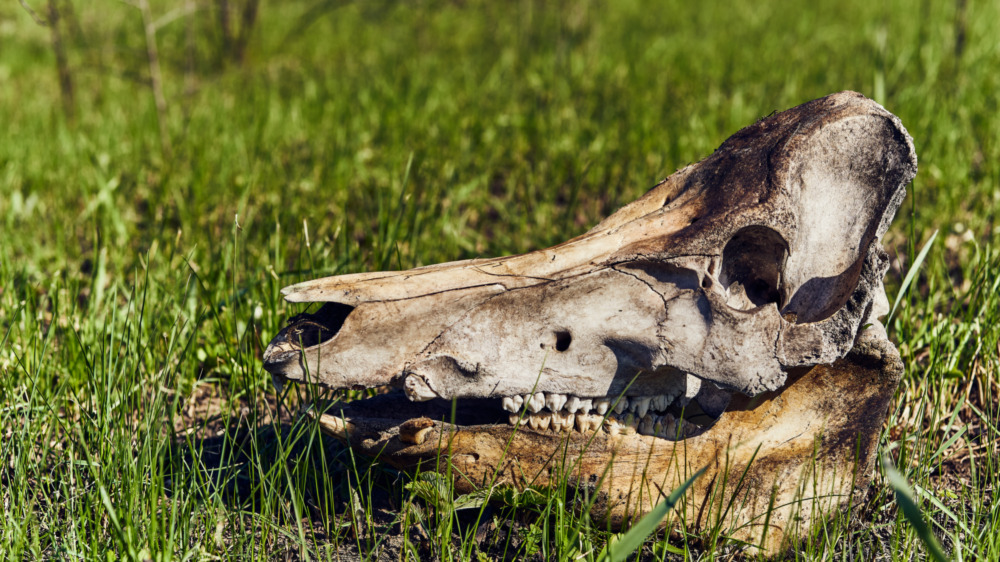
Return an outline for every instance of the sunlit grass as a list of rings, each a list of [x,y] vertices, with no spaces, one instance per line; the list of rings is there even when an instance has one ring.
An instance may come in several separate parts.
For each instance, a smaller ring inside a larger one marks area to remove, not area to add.
[[[886,281],[891,302],[933,232],[939,232],[887,328],[903,354],[906,370],[878,452],[892,459],[945,551],[958,560],[1000,558],[1000,513],[996,504],[1000,311],[1000,119],[995,92],[1000,90],[1000,6],[990,2],[823,2],[805,6],[752,2],[292,2],[263,4],[243,65],[219,56],[215,3],[195,2],[196,11],[162,26],[157,34],[173,155],[162,153],[140,14],[130,4],[100,1],[63,3],[66,51],[75,86],[75,118],[63,114],[49,28],[38,26],[16,2],[0,7],[0,412],[0,559],[210,559],[335,558],[345,551],[373,557],[595,558],[611,535],[570,504],[567,491],[500,491],[488,506],[448,513],[450,488],[428,500],[406,476],[338,447],[295,410],[312,390],[296,388],[277,398],[260,363],[260,352],[285,319],[302,310],[280,300],[280,287],[316,276],[514,253],[551,245],[580,233],[675,170],[705,156],[736,130],[768,114],[835,91],[857,89],[898,114],[915,140],[921,169],[885,241],[893,262]],[[924,544],[904,518],[880,467],[865,504],[821,527],[788,557],[848,559],[925,557]],[[722,531],[708,543],[653,536],[643,547],[649,557],[724,557],[739,549]],[[151,1],[153,14],[161,17],[185,2]],[[44,17],[44,2],[26,2]]]

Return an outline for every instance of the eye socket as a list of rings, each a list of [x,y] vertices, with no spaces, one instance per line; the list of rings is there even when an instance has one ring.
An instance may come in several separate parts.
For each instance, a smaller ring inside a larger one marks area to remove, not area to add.
[[[727,303],[734,308],[748,310],[770,303],[776,303],[780,310],[785,301],[781,285],[783,268],[788,255],[788,244],[780,234],[771,228],[760,226],[750,226],[739,230],[724,246],[719,280],[728,295]]]

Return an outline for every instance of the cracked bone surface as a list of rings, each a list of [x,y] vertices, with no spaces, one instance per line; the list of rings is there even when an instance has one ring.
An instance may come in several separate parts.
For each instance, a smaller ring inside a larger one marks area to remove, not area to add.
[[[689,475],[706,464],[711,470],[693,486],[683,507],[690,526],[713,526],[721,515],[735,537],[772,550],[806,532],[811,519],[849,501],[868,484],[878,432],[902,370],[897,354],[877,318],[887,310],[882,280],[888,261],[880,243],[917,169],[912,141],[897,118],[860,94],[843,91],[770,116],[734,134],[704,161],[683,168],[582,235],[554,247],[522,255],[446,263],[406,271],[353,274],[304,282],[283,289],[287,301],[324,303],[317,311],[293,318],[264,351],[265,368],[276,377],[337,388],[392,386],[403,390],[358,402],[333,404],[325,428],[350,445],[404,468],[443,454],[459,467],[459,489],[487,485],[494,474],[502,485],[544,484],[561,475],[598,493],[593,512],[618,526],[646,512]],[[731,495],[740,494],[739,509],[724,510]],[[407,429],[420,419],[420,443]]]

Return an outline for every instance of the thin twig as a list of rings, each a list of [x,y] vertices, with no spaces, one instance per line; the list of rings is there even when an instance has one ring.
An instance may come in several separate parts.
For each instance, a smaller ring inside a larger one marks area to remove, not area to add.
[[[19,0],[19,2],[22,7],[38,25],[43,26],[47,26],[50,24],[44,20],[27,4],[25,0]]]

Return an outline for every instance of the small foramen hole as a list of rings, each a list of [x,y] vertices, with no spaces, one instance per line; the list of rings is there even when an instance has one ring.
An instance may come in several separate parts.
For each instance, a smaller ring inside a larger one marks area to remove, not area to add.
[[[558,331],[555,333],[556,341],[555,347],[557,351],[562,352],[567,351],[570,346],[572,339],[570,333],[567,331]]]

